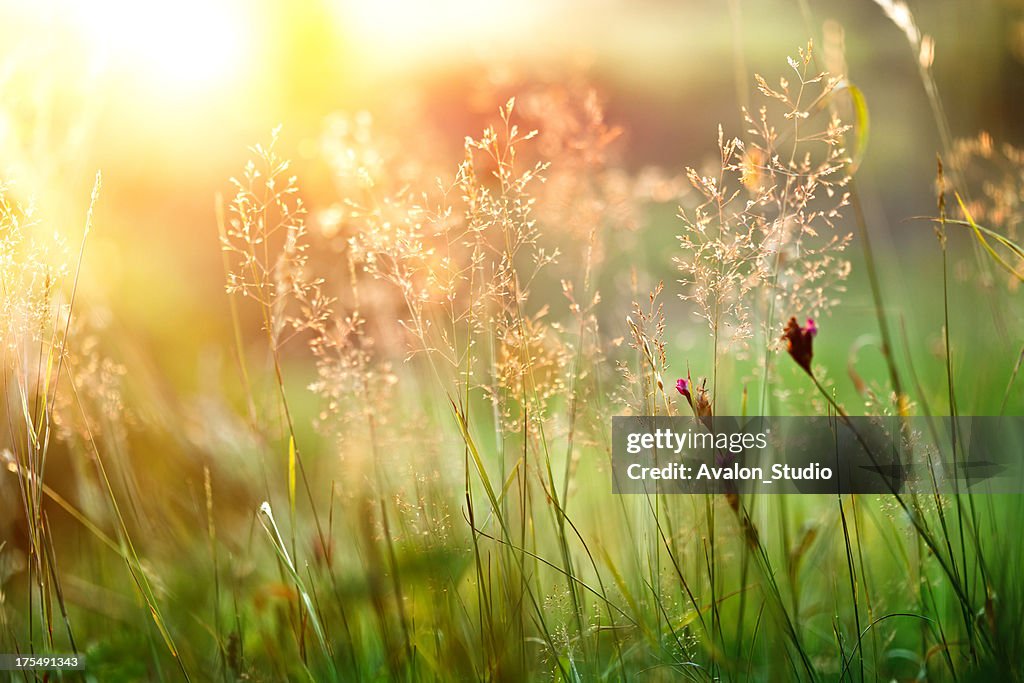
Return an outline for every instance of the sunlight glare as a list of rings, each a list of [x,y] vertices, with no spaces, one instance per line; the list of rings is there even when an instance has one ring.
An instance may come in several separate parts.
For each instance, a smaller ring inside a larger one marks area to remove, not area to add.
[[[508,38],[528,34],[545,8],[544,3],[533,0],[510,1],[506,0],[436,0],[424,3],[413,0],[339,0],[338,10],[342,21],[356,38],[373,47],[379,48],[383,45],[394,56],[437,51],[457,51],[466,47],[492,46]]]
[[[158,87],[189,88],[208,86],[225,80],[233,74],[242,61],[242,22],[240,8],[222,0],[177,0],[173,2],[141,2],[137,0],[95,0],[88,2],[56,0],[64,4],[65,16],[93,56],[108,66],[129,71]]]

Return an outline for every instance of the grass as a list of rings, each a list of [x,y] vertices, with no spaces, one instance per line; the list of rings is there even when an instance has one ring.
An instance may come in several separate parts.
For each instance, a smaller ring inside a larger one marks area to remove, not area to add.
[[[409,140],[363,116],[334,118],[321,139],[317,160],[330,171],[331,190],[306,193],[273,132],[216,205],[232,337],[223,341],[233,365],[202,397],[167,397],[115,360],[77,298],[82,263],[7,186],[0,193],[0,262],[4,363],[3,492],[17,517],[0,546],[0,652],[84,652],[88,669],[48,680],[509,680],[1022,680],[1023,546],[1009,533],[1024,517],[1021,498],[932,491],[873,496],[612,495],[609,420],[614,415],[879,414],[904,419],[1021,410],[1018,282],[1024,269],[1016,218],[1024,156],[985,137],[954,141],[930,70],[935,47],[901,3],[878,2],[910,42],[942,141],[937,176],[907,181],[936,188],[936,242],[919,257],[921,306],[895,301],[883,275],[910,259],[877,252],[856,182],[867,146],[868,100],[847,78],[825,73],[813,43],[799,50],[780,79],[759,77],[739,136],[718,127],[715,163],[679,173],[628,170],[618,162],[623,130],[606,121],[599,96],[579,84],[530,88],[499,106],[492,124],[451,159],[441,141]],[[646,270],[618,252],[635,237],[671,228],[678,245]],[[700,330],[699,350],[681,357],[678,329]],[[101,193],[97,177],[80,249],[84,251]],[[956,431],[950,437],[954,461],[963,447]]]

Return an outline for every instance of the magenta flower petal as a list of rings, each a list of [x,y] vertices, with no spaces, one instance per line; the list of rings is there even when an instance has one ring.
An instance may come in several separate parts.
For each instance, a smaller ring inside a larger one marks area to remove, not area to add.
[[[808,319],[806,327],[800,327],[795,317],[791,317],[786,326],[782,337],[787,343],[787,351],[797,364],[809,374],[813,376],[811,365],[813,358],[813,339],[817,333],[817,327],[812,319]]]

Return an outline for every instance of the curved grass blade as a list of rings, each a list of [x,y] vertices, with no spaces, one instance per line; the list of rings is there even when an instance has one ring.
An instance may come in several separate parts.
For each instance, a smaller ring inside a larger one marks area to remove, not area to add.
[[[977,240],[989,255],[1004,269],[1019,280],[1024,282],[1024,275],[1020,272],[1021,268],[1015,268],[1002,257],[991,245],[986,238],[987,235],[1003,246],[1011,251],[1019,258],[1024,260],[1024,250],[1009,239],[987,228],[983,228],[976,223],[958,192],[956,197],[961,210],[965,217],[966,223],[972,229]],[[949,221],[956,223],[964,224],[958,221]]]
[[[854,112],[855,128],[857,138],[854,150],[849,166],[849,174],[855,174],[864,158],[870,138],[871,126],[870,116],[866,99],[862,91],[855,84],[845,81],[836,87],[836,91],[844,90],[849,93]]]

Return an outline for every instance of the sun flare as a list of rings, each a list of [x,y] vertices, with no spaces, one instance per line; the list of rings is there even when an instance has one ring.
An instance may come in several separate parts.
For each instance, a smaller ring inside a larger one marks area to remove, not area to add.
[[[246,33],[239,6],[229,0],[179,0],[175,2],[134,2],[130,0],[97,0],[85,3],[68,0],[48,0],[35,9],[41,13],[50,11],[84,50],[87,58],[117,73],[127,73],[154,87],[184,89],[208,87],[227,79],[241,67],[243,42]]]

